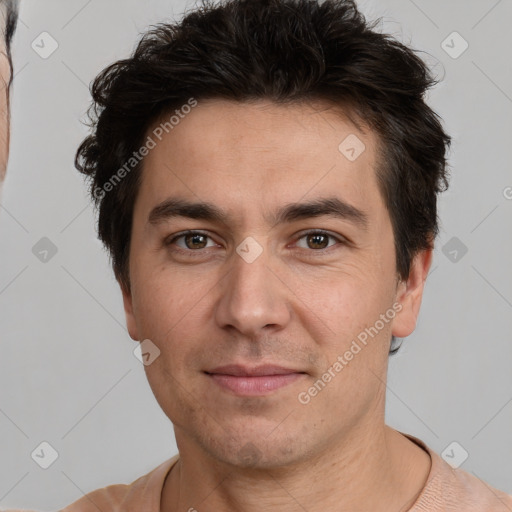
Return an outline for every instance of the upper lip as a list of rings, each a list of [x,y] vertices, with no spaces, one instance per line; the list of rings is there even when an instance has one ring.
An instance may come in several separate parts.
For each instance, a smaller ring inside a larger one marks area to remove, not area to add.
[[[279,375],[298,373],[306,373],[299,370],[287,368],[276,365],[263,365],[255,367],[251,367],[235,364],[221,366],[205,372],[209,374],[220,374],[236,376],[256,376]]]

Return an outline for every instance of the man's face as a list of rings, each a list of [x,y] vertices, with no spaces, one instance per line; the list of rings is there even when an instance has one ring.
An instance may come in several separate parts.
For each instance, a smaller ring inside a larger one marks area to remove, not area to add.
[[[141,184],[134,210],[130,260],[131,293],[123,292],[130,336],[137,340],[152,340],[161,354],[145,369],[155,397],[174,425],[179,449],[199,447],[217,459],[243,466],[251,458],[263,467],[299,461],[348,440],[357,427],[370,428],[382,421],[390,334],[405,336],[413,330],[419,304],[408,283],[398,283],[391,221],[375,180],[376,138],[371,132],[364,134],[334,111],[310,106],[278,106],[272,103],[244,104],[217,100],[201,102],[146,156]],[[364,329],[374,326],[388,311],[388,320],[380,330],[344,365],[318,393],[308,393],[309,402],[304,393],[346,352]],[[240,365],[250,368],[269,364],[284,367],[299,374],[256,380],[207,374],[224,365]],[[222,221],[169,215],[169,209],[155,207],[172,198],[194,203],[208,202],[226,215]],[[344,215],[290,215],[276,223],[275,214],[293,203],[305,203],[329,198],[345,203]],[[348,135],[356,135],[367,147],[353,162],[337,149]],[[201,231],[200,235],[172,239],[188,230]],[[392,319],[396,303],[401,302],[401,311]],[[257,387],[283,385],[266,392]]]
[[[0,7],[0,94],[0,190],[5,175],[9,150],[9,135],[10,131],[9,126],[8,89],[11,76],[11,70],[7,52],[4,30],[5,24],[5,7]]]

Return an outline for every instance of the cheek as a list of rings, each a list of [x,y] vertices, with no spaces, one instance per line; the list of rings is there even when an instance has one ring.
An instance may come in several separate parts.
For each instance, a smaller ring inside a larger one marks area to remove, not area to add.
[[[164,344],[178,332],[186,327],[187,323],[194,319],[195,306],[194,295],[187,292],[176,293],[176,286],[167,288],[160,284],[154,288],[148,285],[141,294],[137,296],[134,302],[134,311],[140,336],[150,339],[158,345]]]
[[[380,381],[374,375],[380,375],[387,362],[389,340],[391,335],[392,315],[380,320],[392,307],[393,295],[391,282],[368,279],[361,273],[356,279],[355,274],[347,274],[337,281],[332,279],[324,290],[304,284],[301,298],[309,297],[309,308],[303,308],[303,317],[299,320],[308,331],[309,336],[316,341],[317,349],[322,352],[322,360],[325,366],[321,371],[331,370],[336,376],[328,386],[330,391],[325,393],[322,400],[332,400],[337,404],[334,408],[345,412],[350,410],[352,401],[357,393],[361,394],[361,400],[371,402],[378,391]],[[337,362],[338,372],[333,366]],[[330,328],[325,330],[324,324]]]
[[[193,299],[193,290],[184,284],[183,272],[174,272],[170,269],[162,269],[148,256],[142,256],[138,261],[137,265],[132,268],[131,276],[134,301],[134,313],[139,326],[144,331],[158,331],[166,328],[168,329],[178,321],[179,317]]]
[[[184,349],[188,346],[192,347],[195,341],[205,337],[200,335],[204,329],[205,321],[204,317],[208,299],[208,291],[211,287],[204,281],[185,272],[172,271],[168,269],[164,271],[158,270],[141,274],[135,274],[132,283],[134,316],[141,339],[149,339],[157,345],[163,356],[172,353],[171,362],[182,359]],[[149,265],[140,264],[140,269],[151,269]]]
[[[156,281],[146,281],[137,294],[134,303],[134,310],[141,339],[149,339],[160,349],[160,356],[151,364],[144,367],[149,384],[158,402],[164,411],[174,417],[173,411],[189,411],[194,408],[194,403],[190,403],[190,397],[195,395],[189,373],[190,365],[186,362],[188,358],[202,348],[196,345],[205,336],[200,334],[202,322],[197,318],[202,304],[194,291],[173,280],[164,282],[160,279]]]
[[[293,280],[296,284],[293,288],[294,293],[298,299],[297,304],[308,318],[308,322],[303,320],[304,325],[324,324],[331,336],[344,338],[348,335],[353,335],[358,329],[362,329],[379,318],[380,314],[385,312],[389,308],[393,293],[392,282],[381,275],[379,280],[370,269],[352,268],[340,268],[326,274],[321,275],[310,273],[304,273],[299,279],[297,275]]]

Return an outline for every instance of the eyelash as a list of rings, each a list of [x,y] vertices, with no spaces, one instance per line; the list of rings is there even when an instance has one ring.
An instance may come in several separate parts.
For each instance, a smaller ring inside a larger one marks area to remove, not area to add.
[[[347,245],[348,241],[344,237],[334,235],[329,232],[320,229],[304,232],[294,241],[297,242],[310,235],[323,235],[328,237],[337,241],[339,245]],[[212,237],[203,231],[187,230],[189,231],[182,232],[164,241],[165,246],[171,246],[178,240],[191,235],[202,235],[212,240]],[[204,252],[208,249],[199,249],[195,250],[191,249],[184,249],[176,246],[177,251],[188,256],[196,256],[204,255]],[[300,249],[309,253],[313,252],[319,256],[330,253],[331,249],[336,248],[336,244],[322,249]]]

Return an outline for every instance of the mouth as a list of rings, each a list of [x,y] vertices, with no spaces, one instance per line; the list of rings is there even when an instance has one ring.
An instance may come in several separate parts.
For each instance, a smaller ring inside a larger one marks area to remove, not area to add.
[[[273,365],[267,365],[256,367],[248,367],[240,365],[227,365],[204,372],[212,381],[222,389],[233,393],[240,396],[263,396],[286,386],[306,375],[306,372],[296,369],[291,369]]]

